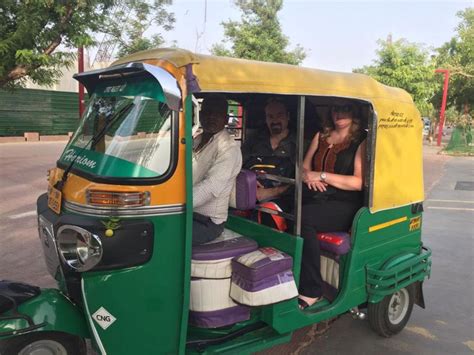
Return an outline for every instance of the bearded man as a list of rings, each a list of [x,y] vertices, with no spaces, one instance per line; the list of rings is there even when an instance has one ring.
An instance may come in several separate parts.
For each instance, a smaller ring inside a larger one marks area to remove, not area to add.
[[[248,139],[242,147],[243,163],[243,168],[253,170],[259,172],[293,178],[294,174],[296,151],[296,138],[294,134],[290,132],[288,126],[290,118],[290,114],[284,101],[278,98],[270,98],[265,105],[265,113],[266,125],[268,129],[263,131],[253,139]],[[258,179],[257,186],[257,200],[261,202],[270,201],[274,201],[284,210],[290,211],[292,200],[288,193],[289,185],[270,180]]]

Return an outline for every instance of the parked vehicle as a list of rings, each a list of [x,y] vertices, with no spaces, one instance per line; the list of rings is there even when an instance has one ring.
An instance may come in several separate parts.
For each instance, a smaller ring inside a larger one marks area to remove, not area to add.
[[[6,281],[0,282],[0,354],[41,353],[52,354],[79,354],[84,352],[84,339],[91,339],[94,347],[102,354],[250,353],[289,341],[294,330],[349,312],[361,319],[367,309],[369,323],[378,334],[387,337],[400,332],[408,321],[414,304],[424,307],[422,285],[431,268],[431,251],[423,245],[421,237],[423,192],[422,157],[422,120],[410,96],[402,90],[385,86],[364,75],[329,72],[287,65],[201,55],[178,49],[158,49],[134,54],[118,61],[108,68],[78,74],[74,77],[87,88],[90,100],[79,127],[49,175],[49,189],[37,201],[38,228],[48,270],[58,283],[58,289],[40,289],[31,285]],[[293,103],[294,127],[297,138],[296,177],[283,180],[294,185],[295,212],[282,216],[294,219],[294,229],[282,232],[239,216],[233,208],[225,228],[256,242],[261,247],[272,247],[292,257],[291,270],[295,280],[299,280],[303,241],[300,237],[302,187],[300,170],[303,158],[303,140],[332,103],[341,98],[352,100],[361,108],[363,125],[367,132],[367,165],[364,190],[365,203],[355,216],[351,231],[326,241],[330,246],[325,254],[327,269],[323,280],[335,292],[312,307],[300,311],[295,297],[276,303],[250,307],[250,319],[222,327],[208,328],[189,325],[192,249],[192,142],[191,131],[196,114],[196,100],[212,93],[221,93],[242,107],[242,140],[262,127],[261,103],[270,95],[282,95]],[[317,115],[304,114],[308,102],[315,107]],[[344,252],[336,248],[342,243],[349,246]]]
[[[431,121],[430,118],[426,117],[422,117],[423,123],[423,136],[426,136],[430,134],[431,125]]]

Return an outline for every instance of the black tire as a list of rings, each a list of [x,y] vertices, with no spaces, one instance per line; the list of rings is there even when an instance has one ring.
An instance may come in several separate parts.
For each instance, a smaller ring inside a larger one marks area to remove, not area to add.
[[[36,332],[22,335],[0,341],[0,355],[29,355],[32,351],[41,349],[45,351],[45,354],[58,355],[86,355],[86,350],[85,343],[83,339],[79,337],[65,333],[59,332]]]
[[[369,303],[368,306],[368,318],[371,328],[378,334],[383,337],[389,337],[398,333],[405,327],[411,315],[414,302],[415,293],[413,285],[410,285],[393,294],[385,297],[381,302],[375,304]]]

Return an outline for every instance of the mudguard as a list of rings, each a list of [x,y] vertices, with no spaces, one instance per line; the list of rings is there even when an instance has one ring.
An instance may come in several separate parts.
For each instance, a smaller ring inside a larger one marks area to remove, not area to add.
[[[85,316],[81,309],[73,303],[57,289],[41,289],[41,292],[36,296],[25,301],[17,306],[16,310],[12,309],[0,315],[0,339],[4,339],[12,337],[16,335],[38,331],[54,331],[63,332],[78,336],[82,338],[90,338],[90,333],[87,325]]]
[[[431,251],[428,247],[423,247],[418,255],[411,253],[400,255],[390,260],[379,270],[367,267],[367,289],[369,296],[368,302],[373,303],[378,303],[385,297],[411,284],[416,283],[416,290],[417,292],[416,303],[424,308],[424,302],[421,284],[425,278],[430,276],[431,270]]]

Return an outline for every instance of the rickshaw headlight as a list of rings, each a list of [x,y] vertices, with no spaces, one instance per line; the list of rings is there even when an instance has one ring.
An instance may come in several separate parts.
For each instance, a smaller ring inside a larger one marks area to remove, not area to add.
[[[99,237],[80,227],[71,225],[64,225],[58,229],[57,238],[58,248],[61,259],[74,270],[82,272],[90,270],[100,262],[103,250],[101,241]]]

